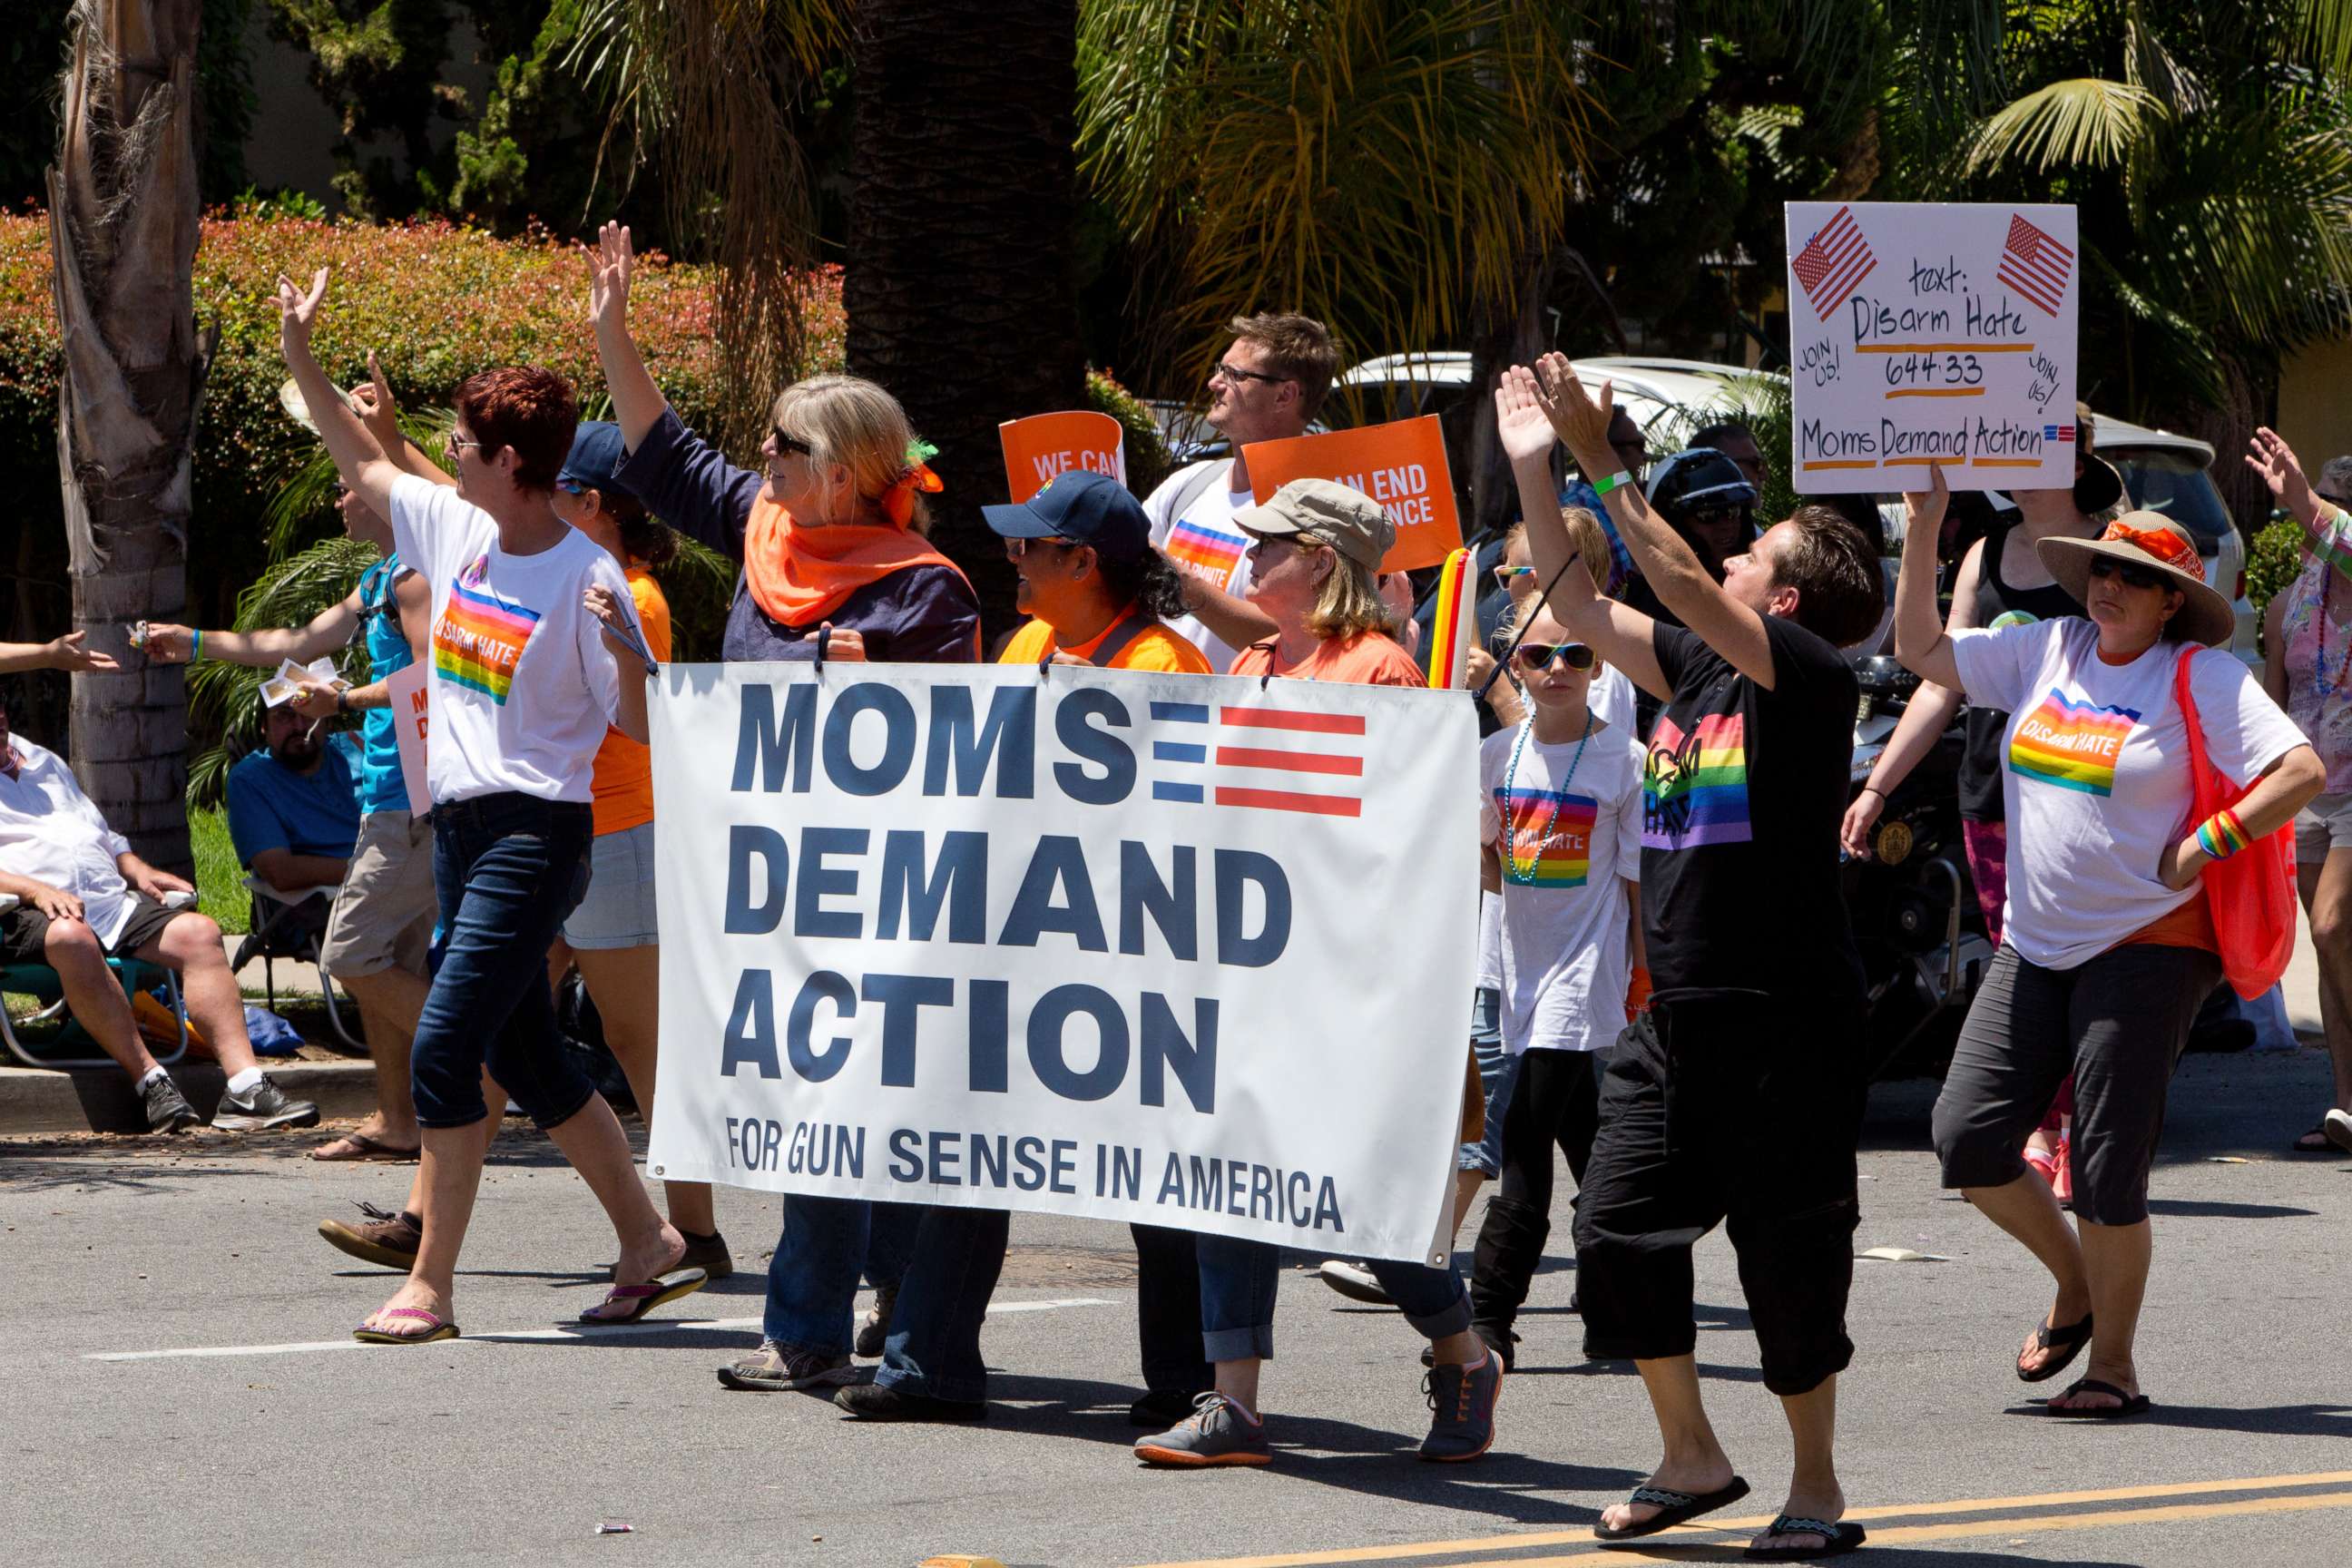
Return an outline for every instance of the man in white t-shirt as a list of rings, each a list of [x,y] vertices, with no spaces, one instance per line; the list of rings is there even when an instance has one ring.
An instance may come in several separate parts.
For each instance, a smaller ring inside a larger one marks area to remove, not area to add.
[[[1212,400],[1205,420],[1228,441],[1232,456],[1186,466],[1160,484],[1145,502],[1152,544],[1169,558],[1184,578],[1191,614],[1168,625],[1201,648],[1220,674],[1229,667],[1238,649],[1273,634],[1273,622],[1245,603],[1250,541],[1234,523],[1235,514],[1254,502],[1244,449],[1246,444],[1304,435],[1329,390],[1337,367],[1337,348],[1323,323],[1296,313],[1265,313],[1231,321],[1234,338],[1208,381]]]

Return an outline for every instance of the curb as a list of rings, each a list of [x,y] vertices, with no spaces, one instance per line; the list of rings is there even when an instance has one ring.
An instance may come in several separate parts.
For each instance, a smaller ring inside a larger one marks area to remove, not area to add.
[[[144,1133],[148,1129],[130,1077],[118,1069],[47,1069],[0,1067],[0,1136],[52,1135],[88,1132]],[[374,1065],[369,1061],[274,1062],[263,1059],[264,1071],[290,1099],[316,1100],[323,1120],[364,1117],[376,1108]],[[211,1117],[225,1089],[225,1074],[213,1063],[182,1062],[167,1070],[198,1113]]]

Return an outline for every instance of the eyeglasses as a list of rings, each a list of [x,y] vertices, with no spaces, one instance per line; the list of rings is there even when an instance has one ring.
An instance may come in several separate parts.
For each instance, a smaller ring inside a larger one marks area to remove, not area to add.
[[[477,439],[459,437],[453,429],[446,438],[446,449],[453,456],[458,453],[462,448],[470,447],[480,449],[484,444]]]
[[[579,480],[558,478],[556,488],[569,494],[575,496],[583,494],[589,488]]]
[[[1514,658],[1529,668],[1539,670],[1548,668],[1556,658],[1570,670],[1585,671],[1593,668],[1597,657],[1590,646],[1570,643],[1564,644],[1523,643],[1515,649]]]
[[[1246,370],[1221,361],[1216,366],[1214,374],[1232,384],[1237,384],[1250,381],[1277,383],[1293,378],[1282,375]]]
[[[2089,575],[2096,580],[2118,576],[2126,585],[2137,589],[2147,589],[2166,585],[2167,574],[2155,568],[2117,561],[2108,557],[2094,555],[2089,562]]]
[[[788,453],[799,455],[804,458],[813,456],[813,446],[809,443],[788,434],[779,426],[772,426],[772,437],[780,456]]]
[[[1535,570],[1531,565],[1515,566],[1502,564],[1492,567],[1492,574],[1498,582],[1507,584],[1522,576],[1533,576]]]
[[[1076,547],[1079,542],[1060,536],[1045,536],[1036,538],[1009,537],[1004,541],[1008,558],[1018,559],[1025,555],[1028,547],[1034,544],[1050,544],[1064,549]]]

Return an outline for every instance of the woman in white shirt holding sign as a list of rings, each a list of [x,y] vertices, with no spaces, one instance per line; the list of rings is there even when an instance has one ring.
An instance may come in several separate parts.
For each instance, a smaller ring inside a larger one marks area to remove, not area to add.
[[[354,1332],[365,1343],[414,1344],[455,1337],[454,1272],[479,1182],[491,1118],[480,1089],[484,1068],[552,1137],[605,1207],[620,1246],[615,1288],[588,1321],[629,1320],[705,1282],[701,1270],[675,1271],[687,1244],[652,1206],[615,1116],[562,1048],[543,969],[552,937],[587,887],[593,761],[610,721],[641,742],[647,737],[645,666],[632,652],[624,676],[614,653],[641,641],[625,613],[631,594],[614,558],[553,514],[550,498],[576,427],[576,400],[561,376],[528,367],[482,373],[460,385],[449,449],[458,485],[440,486],[401,470],[333,389],[310,349],[310,331],[329,275],[320,268],[308,293],[279,279],[282,350],[344,482],[391,523],[401,557],[427,579],[434,601],[429,772],[441,924],[436,971],[415,1033],[411,1068],[421,1134],[422,1240],[408,1280]]]
[[[2004,941],[1968,1016],[1933,1120],[1943,1179],[2030,1249],[2056,1279],[2056,1300],[2017,1358],[2021,1380],[2051,1379],[2090,1343],[2088,1373],[2047,1402],[2050,1415],[2109,1419],[2147,1410],[2132,1352],[2152,1251],[2146,1191],[2171,1076],[2195,1013],[2222,971],[2200,874],[2204,867],[2287,825],[2325,782],[2318,757],[2242,664],[2223,649],[2234,620],[2227,601],[2205,583],[2194,540],[2161,513],[2128,512],[2093,540],[2044,538],[2036,548],[2049,572],[2089,614],[1948,635],[1935,612],[1935,546],[1948,494],[1938,470],[1930,494],[1913,495],[1895,619],[1897,656],[1908,668],[1978,703],[2009,711],[2003,781],[2011,842]],[[2074,1157],[2077,1236],[2045,1183],[2028,1179],[2020,1148],[2070,1071],[2076,1086]],[[2231,809],[2195,823],[2189,752],[2175,675],[2188,651],[2189,682],[2212,767],[2251,791]]]

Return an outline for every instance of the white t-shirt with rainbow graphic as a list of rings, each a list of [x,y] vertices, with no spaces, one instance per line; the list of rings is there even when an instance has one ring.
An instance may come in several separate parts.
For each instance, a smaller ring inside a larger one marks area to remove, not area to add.
[[[591,802],[593,760],[618,710],[618,672],[597,620],[583,605],[583,590],[593,583],[607,586],[625,608],[632,603],[629,586],[611,555],[584,534],[571,531],[551,549],[524,556],[501,550],[496,520],[447,486],[404,474],[391,490],[391,519],[399,556],[426,577],[436,609],[430,641],[428,786],[436,804],[509,791],[557,801]]]
[[[2009,849],[2004,937],[2025,960],[2046,968],[2071,969],[2113,947],[2197,896],[2166,887],[2158,872],[2163,854],[2189,831],[2193,797],[2185,721],[2174,695],[2175,670],[2184,645],[2160,642],[2126,665],[2109,665],[2098,658],[2096,626],[2082,616],[1954,633],[1956,658],[1969,702],[2011,712],[2001,751]],[[2212,766],[2242,786],[2306,740],[2238,658],[2222,649],[2200,648],[2191,658],[2190,686]]]

